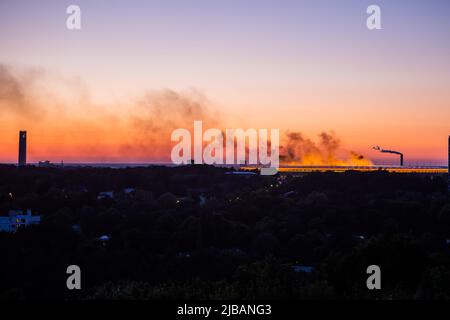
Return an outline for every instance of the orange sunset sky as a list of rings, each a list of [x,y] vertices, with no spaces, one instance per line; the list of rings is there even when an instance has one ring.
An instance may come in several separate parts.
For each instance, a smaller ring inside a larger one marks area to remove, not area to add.
[[[18,130],[28,130],[28,162],[43,160],[74,162],[157,162],[170,160],[170,131],[180,127],[192,129],[193,120],[204,120],[205,127],[226,128],[279,128],[281,132],[300,132],[315,142],[320,132],[334,132],[341,142],[341,152],[355,151],[374,161],[397,162],[395,156],[380,154],[370,148],[375,145],[404,152],[407,163],[446,164],[450,117],[450,21],[448,17],[450,2],[437,0],[425,1],[328,1],[255,1],[160,0],[156,1],[76,1],[82,11],[82,30],[71,31],[66,28],[66,7],[72,3],[65,1],[7,1],[0,1],[0,162],[17,162]],[[366,25],[366,7],[375,2],[382,8],[382,30],[367,30]]]

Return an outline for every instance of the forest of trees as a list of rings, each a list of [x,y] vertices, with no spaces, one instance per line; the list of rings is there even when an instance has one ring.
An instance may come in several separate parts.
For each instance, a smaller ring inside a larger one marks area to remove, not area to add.
[[[0,167],[0,215],[5,216],[12,209],[30,210],[43,218],[39,225],[20,228],[16,233],[0,233],[0,299],[425,299],[450,299],[450,197],[447,191],[447,175],[346,172],[342,173],[280,174],[273,176],[225,174],[233,169],[203,166],[165,167],[161,166],[117,169],[103,168],[19,168],[5,165]],[[373,264],[379,265],[382,271],[382,290],[368,290],[366,286],[366,267]],[[66,286],[66,267],[77,264],[82,269],[82,290],[68,290]],[[105,191],[114,191],[113,198],[97,196]]]

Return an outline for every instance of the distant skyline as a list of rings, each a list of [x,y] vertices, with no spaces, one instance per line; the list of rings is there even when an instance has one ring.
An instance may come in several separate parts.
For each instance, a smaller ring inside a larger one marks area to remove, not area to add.
[[[299,132],[314,140],[322,132],[334,132],[341,142],[342,149],[356,151],[371,159],[396,162],[392,155],[382,155],[371,149],[375,145],[404,152],[406,163],[424,161],[445,165],[447,161],[447,143],[450,132],[450,0],[401,0],[393,1],[371,0],[312,0],[308,1],[272,0],[153,0],[40,1],[2,0],[0,6],[0,162],[17,162],[19,130],[28,130],[29,163],[44,160],[72,162],[159,162],[168,160],[171,145],[169,131],[175,126],[189,126],[196,117],[219,128],[278,128],[282,131]],[[71,4],[80,5],[82,12],[82,30],[70,32],[66,27],[66,8]],[[382,9],[382,30],[369,31],[366,27],[366,8],[373,3]]]

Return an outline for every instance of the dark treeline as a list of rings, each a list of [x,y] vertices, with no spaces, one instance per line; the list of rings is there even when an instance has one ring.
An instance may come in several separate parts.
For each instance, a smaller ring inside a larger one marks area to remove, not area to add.
[[[231,170],[206,166],[128,168],[124,169],[80,168],[47,168],[0,166],[0,215],[5,216],[12,209],[31,209],[34,215],[42,215],[42,224],[19,229],[16,233],[0,233],[0,299],[158,299],[163,298],[204,299],[322,298],[375,299],[450,299],[450,198],[447,192],[447,175],[395,174],[383,172],[364,173],[358,172],[265,176],[244,176],[225,174]],[[382,272],[382,290],[369,291],[366,286],[366,267],[373,264],[379,265]],[[79,265],[82,271],[82,290],[69,291],[66,287],[66,268],[70,265]],[[113,198],[98,196],[107,191],[114,191]]]

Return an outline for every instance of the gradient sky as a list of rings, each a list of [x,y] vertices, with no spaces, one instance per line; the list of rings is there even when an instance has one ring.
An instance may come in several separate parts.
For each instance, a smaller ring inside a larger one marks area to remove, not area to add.
[[[127,124],[121,123],[115,127],[116,116],[125,116],[130,113],[128,101],[138,100],[146,91],[170,89],[179,92],[200,92],[219,113],[223,124],[230,127],[275,128],[302,132],[313,139],[319,132],[332,130],[339,136],[346,148],[358,151],[372,158],[384,157],[370,149],[374,145],[403,151],[408,159],[431,159],[445,164],[447,153],[447,138],[450,133],[450,0],[424,0],[312,0],[308,1],[268,0],[101,0],[44,1],[1,0],[0,5],[0,62],[18,74],[33,72],[45,75],[33,89],[42,88],[40,99],[65,113],[63,117],[44,116],[41,121],[6,110],[0,110],[0,162],[16,161],[18,129],[26,128],[30,133],[30,161],[48,159],[56,161],[63,157],[73,161],[141,161],[154,159],[150,153],[134,158],[113,151],[116,144],[132,144],[132,136],[126,141]],[[82,11],[82,31],[70,31],[65,28],[66,9],[69,4],[78,4]],[[366,28],[366,7],[371,4],[380,5],[382,12],[382,30],[371,31]],[[90,137],[106,137],[103,143],[89,144]],[[160,139],[170,145],[170,138],[164,135]]]

